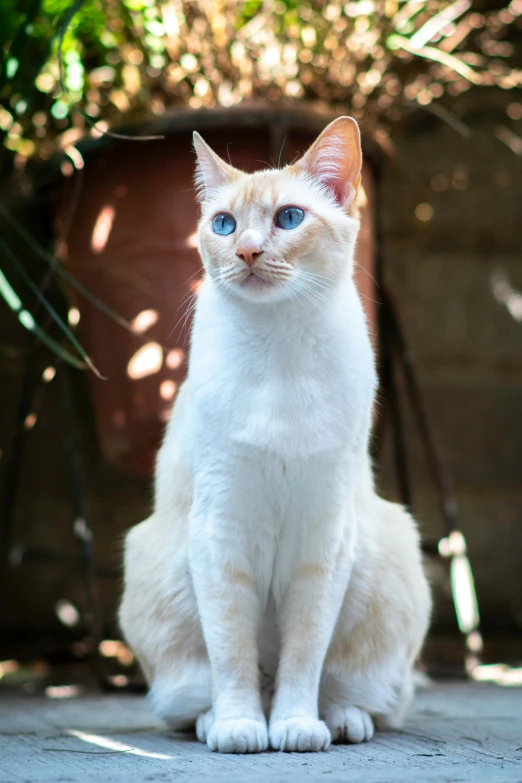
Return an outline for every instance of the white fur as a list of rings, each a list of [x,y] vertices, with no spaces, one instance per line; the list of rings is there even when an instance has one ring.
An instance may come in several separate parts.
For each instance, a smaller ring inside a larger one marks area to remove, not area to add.
[[[199,294],[193,328],[188,379],[177,399],[157,464],[154,515],[128,533],[125,556],[125,589],[120,614],[122,629],[144,667],[154,708],[176,729],[198,722],[197,736],[213,750],[228,752],[258,752],[270,745],[279,750],[309,751],[326,749],[331,741],[358,742],[372,738],[374,719],[395,725],[401,718],[412,692],[412,668],[426,631],[430,608],[429,592],[422,571],[415,523],[403,509],[376,496],[367,451],[376,381],[373,356],[361,305],[348,262],[324,300],[311,302],[290,298],[246,298],[224,289],[210,273]],[[325,199],[321,208],[353,233],[344,251],[352,254],[358,224]],[[204,231],[213,203],[204,211],[200,233]],[[320,198],[311,187],[304,199]],[[306,190],[305,176],[298,186]]]

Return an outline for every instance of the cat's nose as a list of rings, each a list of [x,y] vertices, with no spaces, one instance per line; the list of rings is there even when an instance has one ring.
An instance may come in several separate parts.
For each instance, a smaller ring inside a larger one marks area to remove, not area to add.
[[[251,267],[263,251],[262,245],[263,245],[262,237],[259,232],[252,230],[247,230],[240,236],[236,250],[236,254],[243,262]]]

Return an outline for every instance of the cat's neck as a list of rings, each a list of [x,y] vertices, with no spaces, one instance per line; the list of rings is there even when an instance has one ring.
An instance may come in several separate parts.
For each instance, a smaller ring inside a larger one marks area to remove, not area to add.
[[[273,303],[256,303],[240,301],[224,295],[207,280],[200,290],[191,340],[191,364],[225,361],[227,365],[248,373],[281,371],[286,375],[319,372],[322,365],[354,361],[356,356],[365,355],[372,356],[364,312],[352,278],[347,276],[346,280],[330,293],[330,299],[316,304],[305,300],[292,300]]]
[[[337,323],[339,318],[346,315],[351,300],[357,295],[352,276],[347,274],[344,278],[326,290],[320,287],[303,292],[297,291],[287,298],[271,302],[246,300],[235,292],[219,289],[211,278],[207,277],[204,282],[199,294],[198,311],[204,316],[204,320],[210,319],[214,321],[215,327],[225,326],[258,334],[276,332],[280,334],[283,328],[311,328],[328,331],[328,326]]]
[[[279,454],[312,454],[331,449],[342,449],[346,438],[353,436],[353,429],[360,416],[366,417],[375,388],[373,356],[363,310],[352,280],[347,280],[346,285],[335,292],[335,298],[320,309],[306,302],[284,302],[252,307],[250,302],[233,305],[210,285],[203,286],[200,292],[192,334],[189,367],[189,380],[196,411],[220,421],[224,438],[231,428],[241,440]]]

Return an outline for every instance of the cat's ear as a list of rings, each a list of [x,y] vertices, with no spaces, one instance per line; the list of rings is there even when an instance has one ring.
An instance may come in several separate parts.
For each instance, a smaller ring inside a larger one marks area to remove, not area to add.
[[[333,194],[339,206],[345,207],[353,202],[360,182],[362,163],[362,154],[359,127],[353,118],[345,116],[337,119],[330,123],[302,158],[294,165],[298,168],[305,171],[311,178],[318,181]]]
[[[211,148],[195,130],[193,136],[193,142],[197,157],[197,161],[195,177],[196,187],[199,201],[204,201],[210,199],[215,192],[224,184],[235,181],[242,173],[221,159]]]

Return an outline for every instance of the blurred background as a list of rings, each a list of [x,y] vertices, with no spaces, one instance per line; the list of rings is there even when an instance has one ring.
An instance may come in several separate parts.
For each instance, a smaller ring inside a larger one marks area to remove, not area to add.
[[[153,459],[186,365],[191,308],[202,275],[195,245],[197,214],[193,188],[192,131],[197,128],[218,153],[246,171],[289,162],[305,150],[326,124],[341,113],[355,116],[363,130],[366,204],[356,270],[380,363],[381,389],[376,410],[375,465],[381,494],[408,503],[419,520],[436,606],[424,664],[430,672],[504,675],[504,684],[515,684],[517,670],[499,666],[500,661],[520,666],[522,649],[522,243],[520,227],[522,196],[522,1],[455,0],[270,1],[94,0],[0,0],[0,528],[1,540],[0,683],[66,697],[87,682],[109,688],[142,687],[131,653],[121,642],[115,616],[121,588],[121,553],[123,532],[150,514]]]

